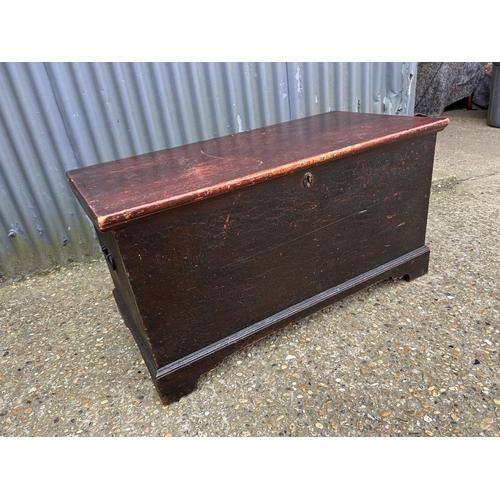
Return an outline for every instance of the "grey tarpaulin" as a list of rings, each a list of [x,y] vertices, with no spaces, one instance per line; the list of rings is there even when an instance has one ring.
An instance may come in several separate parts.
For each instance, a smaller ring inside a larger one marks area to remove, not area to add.
[[[434,62],[430,63],[418,63],[415,105],[415,113],[430,116],[436,116],[441,115],[446,107],[469,96],[473,96],[472,107],[476,109],[485,109],[488,104],[489,76],[487,63],[478,62]]]

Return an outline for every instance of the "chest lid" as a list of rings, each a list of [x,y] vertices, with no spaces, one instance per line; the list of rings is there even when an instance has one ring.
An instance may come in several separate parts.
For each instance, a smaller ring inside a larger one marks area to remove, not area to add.
[[[89,217],[101,231],[113,229],[133,221],[189,203],[254,184],[383,145],[420,135],[435,133],[448,125],[449,120],[445,118],[394,116],[344,112],[329,112],[227,136],[68,171],[67,176],[71,187]]]

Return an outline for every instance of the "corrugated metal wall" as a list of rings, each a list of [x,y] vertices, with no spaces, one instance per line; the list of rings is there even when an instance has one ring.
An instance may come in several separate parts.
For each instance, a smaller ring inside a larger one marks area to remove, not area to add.
[[[416,80],[416,63],[288,63],[288,80],[290,84],[290,106],[292,119],[316,114],[332,110],[385,114],[413,114],[414,102],[414,87]]]
[[[331,110],[341,110],[395,114],[413,114],[416,63],[0,63],[0,280],[54,267],[69,261],[99,256],[91,225],[68,187],[65,176],[66,170],[224,135]]]

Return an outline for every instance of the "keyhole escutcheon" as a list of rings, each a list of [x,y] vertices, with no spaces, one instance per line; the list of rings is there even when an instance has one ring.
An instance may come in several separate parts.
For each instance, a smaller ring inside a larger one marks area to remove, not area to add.
[[[313,177],[312,173],[308,172],[306,174],[305,172],[303,179],[303,183],[306,188],[310,188],[312,184],[313,178]]]

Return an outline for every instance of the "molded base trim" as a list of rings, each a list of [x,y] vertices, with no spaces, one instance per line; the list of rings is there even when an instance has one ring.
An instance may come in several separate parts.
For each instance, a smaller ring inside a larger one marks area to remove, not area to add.
[[[428,269],[430,251],[425,245],[387,263],[281,311],[269,317],[167,365],[157,368],[136,326],[132,320],[117,290],[113,290],[117,305],[126,324],[131,331],[149,370],[163,404],[169,404],[192,392],[196,387],[199,377],[222,363],[227,356],[294,322],[352,294],[376,283],[391,278],[404,278],[410,281],[426,273]]]

